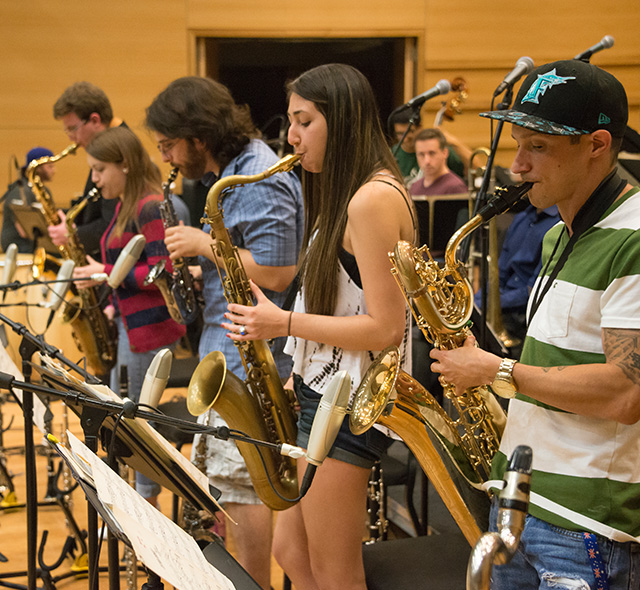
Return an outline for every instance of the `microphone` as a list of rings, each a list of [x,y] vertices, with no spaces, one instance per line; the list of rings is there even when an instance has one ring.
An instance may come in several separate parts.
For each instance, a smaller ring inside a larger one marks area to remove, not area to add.
[[[171,350],[164,348],[155,355],[145,375],[140,394],[139,401],[140,404],[146,404],[156,408],[169,380],[173,356]]]
[[[75,263],[72,259],[63,260],[55,280],[60,282],[55,283],[47,301],[38,303],[43,307],[51,310],[47,321],[45,330],[49,328],[51,324],[56,312],[64,300],[64,298],[70,287]]]
[[[60,267],[55,280],[56,281],[48,297],[47,301],[39,303],[39,306],[49,309],[51,309],[52,315],[60,307],[68,290],[69,290],[75,265],[74,260],[68,259],[63,261]]]
[[[102,282],[106,282],[113,289],[118,288],[139,259],[146,244],[146,240],[143,234],[136,234],[125,246],[119,255],[110,274],[102,273],[95,273],[90,276],[91,280]]]
[[[306,455],[306,459],[309,464],[303,477],[300,488],[300,497],[305,495],[311,484],[317,467],[321,465],[331,449],[339,431],[344,418],[347,412],[351,387],[351,379],[347,371],[339,371],[332,379],[323,395],[314,418],[309,438]]]
[[[518,544],[520,535],[524,529],[525,517],[528,511],[532,465],[532,449],[525,445],[518,445],[513,452],[504,475],[505,485],[499,496],[499,508],[497,522],[499,531],[505,528],[509,530],[514,538],[514,551]]]
[[[497,522],[497,532],[485,532],[476,543],[471,553],[468,563],[466,588],[470,590],[478,590],[490,587],[490,581],[493,564],[507,564],[516,553],[525,524],[525,520],[529,503],[532,455],[531,447],[524,445],[518,445],[512,454],[504,475],[504,487],[499,494]]]
[[[449,81],[445,79],[441,79],[434,87],[419,95],[413,98],[405,104],[405,108],[419,107],[428,100],[434,97],[442,94],[446,94],[451,91],[451,85]]]
[[[604,49],[611,48],[614,44],[614,38],[609,35],[605,35],[600,42],[594,45],[585,51],[575,56],[574,59],[589,61],[591,56],[595,53]]]
[[[17,268],[17,259],[18,249],[16,243],[11,243],[7,248],[5,255],[4,265],[2,279],[2,284],[5,285],[9,284],[12,280]],[[6,297],[6,289],[3,294],[3,303]]]
[[[494,92],[493,96],[495,97],[508,88],[513,86],[520,78],[533,70],[534,66],[533,60],[530,57],[524,56],[519,58],[513,70],[507,74],[502,82],[498,86]]]

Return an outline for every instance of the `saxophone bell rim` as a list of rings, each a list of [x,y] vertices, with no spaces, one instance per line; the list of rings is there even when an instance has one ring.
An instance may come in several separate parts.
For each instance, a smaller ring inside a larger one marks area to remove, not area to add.
[[[187,398],[187,408],[190,414],[194,416],[199,416],[211,409],[223,388],[227,372],[227,365],[225,355],[220,351],[212,351],[205,356],[198,364],[192,376],[188,387]],[[218,377],[217,381],[212,377]]]
[[[358,436],[369,430],[383,413],[389,413],[393,404],[391,397],[395,390],[395,386],[400,370],[400,352],[397,346],[393,345],[383,349],[368,368],[355,394],[349,420],[349,426],[352,433]],[[383,380],[378,379],[383,374]]]

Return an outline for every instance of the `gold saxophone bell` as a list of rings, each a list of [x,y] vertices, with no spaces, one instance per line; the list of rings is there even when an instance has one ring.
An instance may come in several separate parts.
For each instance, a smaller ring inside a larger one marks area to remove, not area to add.
[[[227,374],[225,355],[219,351],[213,351],[206,356],[197,366],[192,376],[188,387],[187,404],[187,408],[190,413],[195,416],[199,416],[211,409],[224,386],[225,378]]]
[[[377,359],[371,365],[367,371],[356,393],[349,420],[350,430],[356,435],[360,435],[367,431],[380,417],[384,413],[390,413],[393,403],[392,396],[395,391],[396,381],[399,373],[400,359],[400,354],[397,346],[390,346],[381,352]]]

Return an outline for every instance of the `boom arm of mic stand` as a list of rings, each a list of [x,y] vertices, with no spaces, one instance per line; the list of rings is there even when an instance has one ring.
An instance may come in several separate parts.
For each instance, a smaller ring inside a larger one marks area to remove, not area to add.
[[[281,445],[248,437],[231,431],[226,427],[215,427],[198,424],[191,421],[168,416],[158,412],[153,412],[140,409],[137,404],[127,401],[123,404],[116,402],[96,399],[84,394],[72,391],[63,391],[36,384],[18,381],[14,376],[0,371],[0,389],[5,389],[10,391],[14,388],[54,397],[72,405],[79,405],[99,410],[104,416],[121,414],[124,410],[124,415],[129,418],[140,418],[167,425],[190,432],[211,435],[221,440],[226,440],[230,439],[266,447],[280,451]]]
[[[407,128],[399,141],[398,141],[393,150],[393,156],[395,157],[405,139],[412,127],[416,125],[422,105],[422,104],[412,106],[412,113],[408,123]],[[390,135],[393,137],[395,134],[393,119],[394,115],[406,108],[406,105],[402,105],[394,110],[388,117],[388,127]]]
[[[95,384],[100,383],[100,380],[72,361],[63,355],[60,349],[48,344],[40,337],[34,335],[23,325],[14,321],[0,313],[0,320],[10,326],[15,333],[21,336],[39,351],[64,363],[65,365],[74,370],[84,378],[87,382]]]
[[[487,313],[487,279],[488,269],[487,265],[488,243],[488,234],[485,223],[480,229],[481,234],[481,257],[480,288],[483,289],[481,314],[482,320],[479,331],[479,346],[485,348],[487,333],[486,317]],[[485,169],[481,186],[476,196],[473,217],[480,208],[486,204],[488,191],[494,162],[504,123],[501,119],[497,123]],[[505,93],[503,100],[498,106],[497,110],[505,110],[509,109],[513,100],[513,89],[510,85]],[[468,260],[471,236],[467,236],[462,245],[460,259],[463,263]]]

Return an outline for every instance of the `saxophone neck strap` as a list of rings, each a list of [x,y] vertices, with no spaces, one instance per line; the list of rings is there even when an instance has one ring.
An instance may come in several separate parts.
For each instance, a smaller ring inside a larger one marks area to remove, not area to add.
[[[564,234],[567,229],[565,225],[557,240],[552,253],[545,266],[533,297],[528,319],[529,326],[543,299],[566,262],[578,239],[589,229],[594,226],[622,192],[628,182],[618,176],[616,169],[613,169],[597,187],[577,213],[572,223],[573,233],[541,290],[543,280],[555,255]]]

